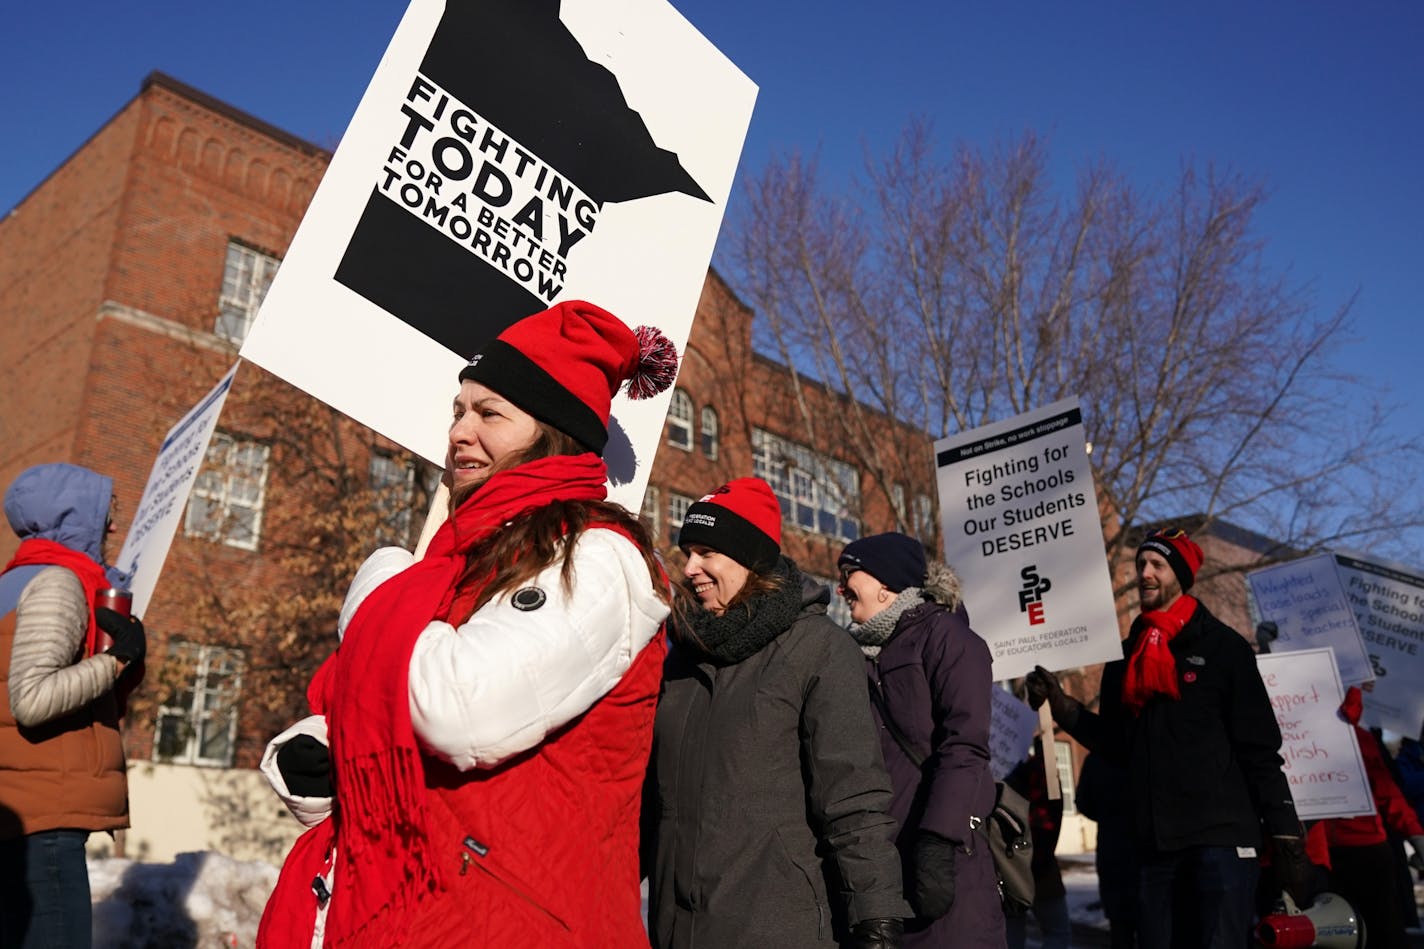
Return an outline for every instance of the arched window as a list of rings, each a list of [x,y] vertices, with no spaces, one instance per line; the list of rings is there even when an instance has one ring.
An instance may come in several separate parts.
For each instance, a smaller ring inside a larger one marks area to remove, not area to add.
[[[710,460],[716,460],[718,452],[718,417],[716,411],[710,406],[705,406],[701,412],[701,446],[703,454]]]
[[[674,391],[669,409],[667,421],[667,443],[683,450],[691,452],[693,448],[693,416],[694,412],[692,400],[683,389],[677,387]]]

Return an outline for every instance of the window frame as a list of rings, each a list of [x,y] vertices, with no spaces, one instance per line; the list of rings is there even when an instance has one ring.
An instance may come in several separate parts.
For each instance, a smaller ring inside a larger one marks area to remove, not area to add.
[[[682,387],[676,387],[669,403],[667,418],[667,429],[665,440],[668,445],[687,452],[693,452],[695,445],[694,422],[694,404],[689,394]]]
[[[718,415],[715,409],[710,405],[706,405],[701,409],[700,418],[700,445],[702,453],[707,459],[713,461],[717,460],[719,449],[719,436],[720,432]]]
[[[698,499],[669,490],[667,502],[667,534],[669,546],[674,547],[678,546],[678,536],[685,520],[688,509]],[[675,513],[678,507],[682,508],[679,512]]]
[[[414,521],[415,481],[415,464],[410,460],[384,451],[373,451],[368,462],[368,486],[372,492],[372,502],[377,518],[377,522],[373,540],[377,546],[405,546],[409,544]],[[404,476],[377,481],[377,467],[386,467],[386,473],[400,473]],[[394,497],[402,479],[404,483],[404,497]]]
[[[861,507],[859,473],[852,465],[816,451],[808,446],[760,428],[752,428],[753,473],[767,482],[777,497],[782,511],[784,525],[846,542],[860,538],[863,525],[855,513]]]
[[[181,681],[184,686],[177,695],[187,697],[186,704],[159,703],[155,713],[152,758],[155,762],[204,767],[229,768],[234,765],[241,707],[242,681],[245,670],[245,656],[242,650],[185,640],[173,640],[168,645],[165,661],[182,660],[184,673]],[[223,737],[226,754],[222,758],[202,755],[209,735],[206,724],[218,716],[226,717]],[[177,720],[183,735],[183,751],[170,755],[163,753],[165,720]],[[226,678],[225,684],[212,685],[209,678],[215,674],[214,667],[224,663],[215,673]]]
[[[256,551],[260,544],[265,506],[266,485],[270,470],[271,447],[264,442],[222,431],[214,431],[205,453],[204,460],[191,491],[183,517],[184,536],[199,538],[244,550]],[[239,453],[260,450],[261,462],[257,468],[255,497],[249,502],[240,499],[233,488],[240,483]],[[232,513],[235,508],[251,512],[250,541],[234,536],[232,529]],[[216,506],[219,515],[215,527],[197,521],[195,502]],[[215,462],[215,449],[225,455],[220,465]],[[219,480],[216,488],[212,487],[215,478]]]
[[[215,336],[240,346],[249,332],[281,262],[279,258],[235,239],[229,239],[227,246],[218,303],[218,312],[212,329]]]

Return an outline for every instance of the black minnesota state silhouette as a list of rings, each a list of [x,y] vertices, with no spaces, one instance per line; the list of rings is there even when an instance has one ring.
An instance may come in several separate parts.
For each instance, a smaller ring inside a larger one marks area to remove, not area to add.
[[[599,206],[667,193],[682,193],[704,201],[711,200],[671,151],[658,147],[638,112],[630,108],[614,73],[592,61],[559,18],[559,0],[449,0],[419,71],[573,184]],[[419,215],[374,187],[336,272],[337,281],[457,353],[468,355],[514,322],[548,306],[548,302],[465,245],[420,219]],[[580,250],[576,244],[569,251],[571,268]]]

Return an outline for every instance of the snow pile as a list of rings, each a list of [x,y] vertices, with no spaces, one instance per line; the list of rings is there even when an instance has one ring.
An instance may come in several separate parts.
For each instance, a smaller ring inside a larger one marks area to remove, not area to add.
[[[250,947],[255,944],[257,927],[264,906],[277,880],[278,868],[266,863],[237,861],[214,852],[180,853],[171,864],[138,863],[127,859],[91,859],[88,864],[93,906],[94,949],[188,949],[195,946]]]

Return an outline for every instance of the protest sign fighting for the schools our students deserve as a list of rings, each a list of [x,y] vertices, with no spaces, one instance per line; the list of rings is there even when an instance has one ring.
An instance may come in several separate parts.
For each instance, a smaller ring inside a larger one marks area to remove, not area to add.
[[[1424,719],[1424,571],[1381,560],[1339,552],[1334,557],[1347,600],[1354,611],[1374,675],[1373,689],[1365,694],[1364,722],[1410,736],[1419,736]]]
[[[1344,695],[1333,652],[1329,647],[1259,655],[1256,662],[1283,737],[1280,752],[1298,815],[1306,820],[1346,817],[1374,813],[1375,807],[1353,728],[1338,712]]]
[[[1326,553],[1298,559],[1253,571],[1246,576],[1262,620],[1277,623],[1278,637],[1271,647],[1273,653],[1319,648],[1333,648],[1341,680],[1345,685],[1360,684],[1374,678],[1363,640],[1336,569],[1334,555]]]
[[[149,479],[136,509],[122,548],[114,564],[117,569],[130,575],[130,589],[133,595],[132,611],[138,616],[144,613],[151,598],[176,530],[205,457],[225,401],[239,366],[239,362],[178,422],[169,430],[160,446]]]
[[[242,355],[429,460],[443,460],[448,408],[464,361],[514,321],[565,299],[589,299],[632,325],[655,325],[683,350],[704,281],[755,99],[756,87],[664,0],[461,0],[412,0],[350,123],[243,346]],[[618,500],[636,505],[642,493],[672,390],[650,400],[616,400],[606,456]]]
[[[935,444],[946,558],[961,579],[971,623],[991,648],[995,680],[1019,677],[1038,665],[1057,670],[1121,658],[1122,652],[1095,491],[1078,400],[1066,399],[1029,413],[939,441]]]

